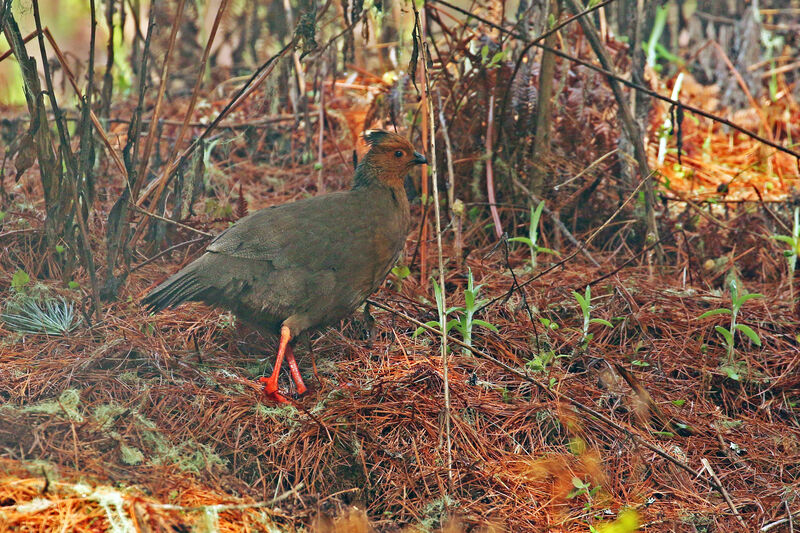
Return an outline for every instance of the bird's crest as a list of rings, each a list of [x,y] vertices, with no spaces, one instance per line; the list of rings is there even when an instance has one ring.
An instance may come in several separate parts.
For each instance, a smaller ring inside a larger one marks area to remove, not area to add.
[[[382,130],[366,130],[363,135],[364,140],[369,146],[374,146],[379,144],[391,135],[390,133]]]

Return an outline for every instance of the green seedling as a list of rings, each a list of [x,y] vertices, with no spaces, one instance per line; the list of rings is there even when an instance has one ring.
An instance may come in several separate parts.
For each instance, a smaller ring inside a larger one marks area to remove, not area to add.
[[[402,287],[403,282],[410,274],[410,270],[407,266],[398,264],[391,269],[391,273],[394,274],[398,281],[392,283],[396,285],[398,292]]]
[[[614,327],[612,323],[606,320],[598,318],[591,318],[591,291],[590,286],[587,285],[584,296],[576,291],[572,292],[581,309],[583,317],[582,332],[582,338],[581,342],[584,349],[593,338],[593,334],[589,333],[589,328],[591,324],[600,324],[612,328]]]
[[[727,349],[727,367],[730,368],[733,362],[736,331],[740,332],[750,339],[757,346],[761,346],[761,341],[758,335],[753,329],[746,325],[737,323],[737,316],[742,306],[748,301],[752,299],[762,298],[763,294],[753,293],[739,293],[739,281],[734,275],[729,282],[729,286],[731,297],[731,307],[711,310],[700,315],[697,319],[702,319],[713,316],[720,315],[730,315],[731,318],[729,327],[715,326],[715,329],[722,338]],[[732,376],[729,371],[729,376],[733,379],[739,379],[738,374],[734,373]]]
[[[550,365],[559,358],[566,358],[570,355],[556,354],[555,350],[551,347],[547,333],[551,331],[555,331],[559,329],[558,324],[545,317],[539,317],[539,321],[545,327],[543,342],[540,343],[540,352],[532,354],[532,358],[526,363],[526,367],[532,371],[537,372],[545,372]],[[551,378],[550,388],[554,385],[555,379]]]
[[[468,346],[472,346],[472,332],[474,326],[484,327],[494,332],[498,332],[497,327],[486,321],[474,318],[474,314],[489,300],[478,298],[482,285],[475,285],[473,274],[469,268],[467,288],[464,292],[465,307],[451,307],[445,311],[440,288],[437,283],[433,283],[439,317],[455,314],[459,316],[446,321],[446,334],[454,329],[460,333],[464,343]],[[430,321],[425,324],[430,327],[438,328],[441,321]],[[412,336],[415,337],[425,331],[424,327],[419,327]],[[471,353],[467,348],[463,348],[463,354]]]
[[[30,283],[30,276],[23,270],[19,269],[12,275],[11,286],[12,290],[19,293],[24,291],[26,286]]]
[[[798,255],[800,255],[800,207],[796,207],[794,210],[793,226],[791,235],[773,235],[772,238],[780,242],[787,244],[788,248],[783,253],[787,261],[788,269],[790,292],[790,296],[793,301],[794,297],[794,277]]]
[[[576,476],[572,478],[572,482],[574,489],[568,493],[567,498],[570,499],[575,499],[583,495],[586,495],[587,501],[584,505],[584,511],[590,511],[593,506],[593,499],[601,489],[599,485],[592,487],[591,483],[587,482]]]
[[[521,242],[525,244],[529,247],[531,255],[531,268],[534,269],[537,267],[537,254],[544,253],[555,255],[559,253],[549,248],[542,247],[538,245],[538,230],[539,222],[544,206],[544,202],[540,202],[536,208],[531,207],[531,217],[529,227],[529,237],[514,237],[509,239],[509,242]]]

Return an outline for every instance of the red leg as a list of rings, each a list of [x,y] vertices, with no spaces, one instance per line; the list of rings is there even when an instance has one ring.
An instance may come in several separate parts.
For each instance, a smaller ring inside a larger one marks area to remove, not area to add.
[[[288,403],[288,400],[278,392],[278,379],[282,363],[288,347],[290,355],[292,349],[287,346],[291,338],[291,332],[287,326],[282,326],[278,351],[273,372],[269,378],[262,377],[258,380],[264,383],[264,393],[278,403]],[[294,360],[293,354],[290,360]]]
[[[289,366],[291,375],[297,387],[297,394],[300,395],[304,394],[307,390],[300,373],[299,368],[294,356],[292,347],[287,345],[286,356],[286,361]]]

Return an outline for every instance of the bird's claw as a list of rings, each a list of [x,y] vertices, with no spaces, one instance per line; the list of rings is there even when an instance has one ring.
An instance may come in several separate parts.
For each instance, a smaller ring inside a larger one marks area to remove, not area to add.
[[[282,404],[290,403],[288,399],[278,391],[277,383],[272,383],[269,378],[265,377],[259,378],[259,382],[264,383],[264,389],[263,391],[266,396],[277,403]]]

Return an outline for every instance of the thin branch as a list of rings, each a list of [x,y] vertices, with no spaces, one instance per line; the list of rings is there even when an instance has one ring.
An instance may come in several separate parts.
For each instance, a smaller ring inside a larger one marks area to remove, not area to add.
[[[147,176],[147,172],[150,156],[155,143],[157,131],[158,121],[165,92],[168,81],[169,65],[174,48],[178,29],[180,24],[185,3],[185,0],[179,0],[174,17],[168,44],[162,65],[159,78],[160,80],[159,89],[154,106],[147,138],[137,171],[136,179],[131,192],[131,198],[135,201],[139,191]],[[137,205],[142,205],[138,201]]]
[[[747,529],[747,525],[735,506],[729,494],[722,484],[720,479],[712,468],[710,462],[704,456],[700,461],[705,469],[711,476],[718,486],[718,488],[729,507],[740,523],[745,530]]]
[[[177,152],[181,145],[188,129],[190,121],[195,109],[199,94],[203,81],[210,51],[213,44],[223,15],[228,4],[228,0],[221,0],[202,56],[200,69],[197,75],[187,111],[178,133],[177,138],[173,144],[167,161],[171,162],[165,168],[159,181],[159,186],[155,195],[155,201],[157,204],[167,182],[164,176],[169,175],[175,171],[181,159],[176,159]],[[157,119],[157,114],[155,111],[151,123],[151,130]]]
[[[211,237],[215,236],[211,233],[200,230],[187,225],[182,223],[150,212],[141,207],[137,206],[131,202],[130,205],[132,207],[137,211],[145,215],[167,223],[172,224],[187,230],[197,233],[206,237]]]
[[[443,370],[443,378],[445,410],[444,414],[448,480],[448,489],[452,494],[453,488],[453,467],[451,425],[451,401],[450,401],[448,348],[446,331],[447,317],[446,294],[443,253],[442,248],[442,232],[438,185],[438,169],[436,159],[436,145],[434,104],[432,96],[431,85],[428,69],[428,62],[432,61],[424,28],[420,21],[420,16],[415,3],[413,3],[415,15],[418,27],[422,29],[418,34],[421,49],[423,53],[422,64],[427,106],[430,144],[432,190],[434,209],[439,275],[439,286],[441,301],[438,305],[441,334],[441,355]]]
[[[487,194],[496,237],[501,240],[503,232],[496,203],[493,167],[493,141],[494,109],[495,97],[492,93],[489,98],[488,107],[488,113],[486,131],[485,149],[486,179]]]

